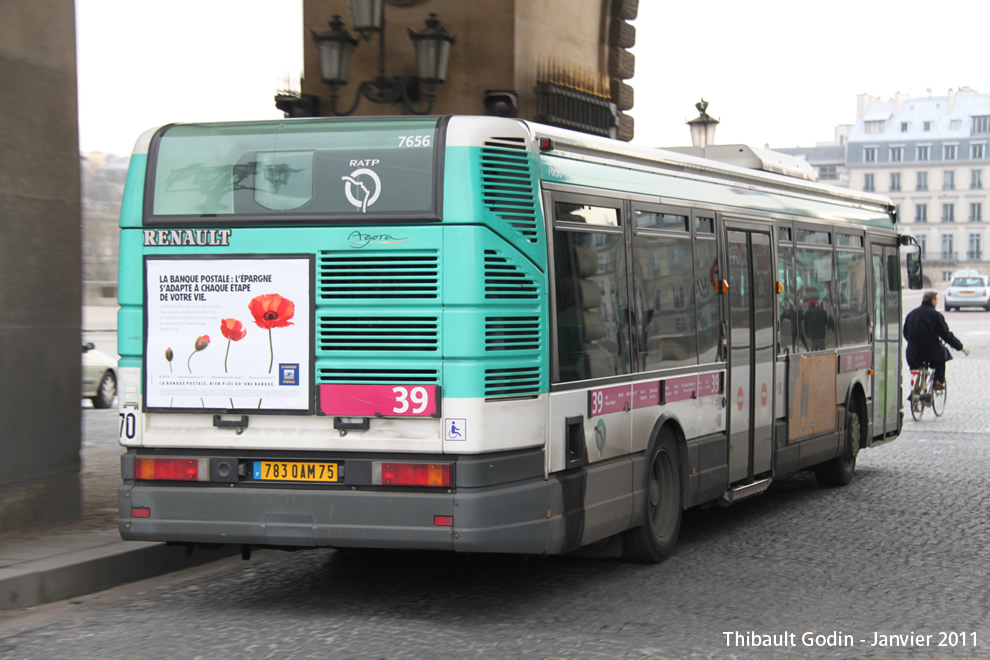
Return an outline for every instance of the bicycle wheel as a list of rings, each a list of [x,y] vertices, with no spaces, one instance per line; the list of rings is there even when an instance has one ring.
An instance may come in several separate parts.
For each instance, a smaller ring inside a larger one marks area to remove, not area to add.
[[[944,411],[947,392],[947,387],[943,385],[943,389],[935,390],[937,389],[932,388],[932,405],[933,411],[936,416],[941,416]]]
[[[921,400],[921,396],[919,392],[913,390],[910,396],[910,400],[909,401],[912,418],[916,421],[920,420],[923,414],[924,409],[924,405]]]
[[[914,421],[919,421],[923,414],[925,408],[922,398],[922,393],[924,389],[924,375],[923,372],[915,376],[913,385],[909,399],[911,414]]]

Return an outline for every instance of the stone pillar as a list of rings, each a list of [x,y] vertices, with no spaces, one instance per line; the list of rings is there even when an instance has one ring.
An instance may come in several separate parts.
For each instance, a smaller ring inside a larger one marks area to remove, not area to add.
[[[0,254],[0,431],[0,531],[79,516],[80,389],[81,349],[80,165],[78,143],[74,6],[72,0],[5,0],[0,3],[0,77],[4,87],[0,99]]]

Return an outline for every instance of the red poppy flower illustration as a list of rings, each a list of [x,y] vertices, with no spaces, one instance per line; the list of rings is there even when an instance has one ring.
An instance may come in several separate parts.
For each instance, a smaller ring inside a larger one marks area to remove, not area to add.
[[[277,294],[263,294],[253,298],[248,305],[250,311],[254,318],[256,325],[269,331],[270,352],[270,363],[268,373],[271,373],[274,359],[271,329],[294,325],[290,320],[294,315],[295,307],[292,301]]]
[[[248,306],[258,327],[269,329],[294,325],[289,321],[294,315],[294,302],[277,294],[265,294],[254,297]]]
[[[210,340],[209,336],[204,334],[204,335],[197,337],[194,347],[194,351],[187,360],[187,370],[191,373],[190,361],[192,356],[208,347]]]
[[[228,339],[228,343],[225,355],[224,365],[226,374],[227,371],[227,359],[229,355],[230,345],[231,341],[239,341],[246,336],[247,331],[239,320],[233,318],[221,319],[220,329],[223,336]]]

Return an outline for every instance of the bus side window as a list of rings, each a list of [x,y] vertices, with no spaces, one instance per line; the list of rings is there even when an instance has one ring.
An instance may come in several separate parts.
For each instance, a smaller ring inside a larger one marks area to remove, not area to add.
[[[557,352],[560,380],[566,382],[629,373],[628,335],[624,240],[621,233],[574,232],[557,230],[554,234],[557,328]]]

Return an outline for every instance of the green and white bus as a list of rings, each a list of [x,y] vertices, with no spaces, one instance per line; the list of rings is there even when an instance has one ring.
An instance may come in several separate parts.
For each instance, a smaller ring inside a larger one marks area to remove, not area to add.
[[[169,125],[143,134],[132,156],[121,215],[118,337],[120,441],[124,448],[118,525],[124,539],[260,547],[396,548],[559,555],[607,539],[621,538],[625,557],[657,562],[674,551],[683,509],[762,493],[774,478],[810,468],[826,485],[849,482],[859,450],[893,438],[901,432],[901,246],[892,205],[884,197],[824,186],[803,178],[612,141],[516,119],[456,116],[320,119]],[[920,261],[908,250],[911,285],[920,288]]]

